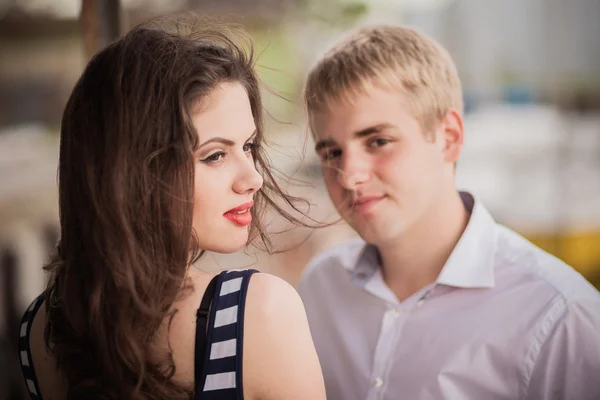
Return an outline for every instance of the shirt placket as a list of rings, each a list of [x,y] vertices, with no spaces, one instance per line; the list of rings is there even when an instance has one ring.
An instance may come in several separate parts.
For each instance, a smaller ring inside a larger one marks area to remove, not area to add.
[[[396,352],[396,348],[403,328],[409,315],[407,310],[398,305],[390,305],[383,315],[380,332],[376,345],[372,369],[370,386],[366,400],[378,400],[383,399],[390,375],[390,372]]]

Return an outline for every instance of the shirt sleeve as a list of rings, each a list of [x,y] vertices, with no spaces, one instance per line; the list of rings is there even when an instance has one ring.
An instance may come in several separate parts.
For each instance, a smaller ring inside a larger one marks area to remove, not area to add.
[[[526,400],[563,400],[577,399],[582,400],[600,400],[600,299],[589,299],[570,304],[567,308],[563,318],[559,320],[540,349],[529,383]]]

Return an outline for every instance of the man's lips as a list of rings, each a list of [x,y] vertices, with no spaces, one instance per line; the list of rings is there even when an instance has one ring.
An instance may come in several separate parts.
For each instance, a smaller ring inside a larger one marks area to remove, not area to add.
[[[351,208],[353,212],[358,213],[366,212],[370,210],[377,204],[387,196],[384,195],[374,195],[370,196],[362,196],[354,200],[351,204]]]

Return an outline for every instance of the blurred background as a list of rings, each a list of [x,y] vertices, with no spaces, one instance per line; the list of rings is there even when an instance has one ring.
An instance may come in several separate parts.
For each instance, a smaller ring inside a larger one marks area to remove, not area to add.
[[[299,94],[306,71],[327,48],[349,29],[368,23],[407,24],[421,29],[441,42],[452,54],[464,84],[466,141],[457,172],[457,185],[477,195],[497,219],[579,270],[591,282],[600,288],[600,23],[600,0],[332,0],[0,0],[0,399],[20,399],[20,372],[16,366],[16,333],[22,311],[44,286],[42,266],[54,249],[58,234],[56,173],[58,153],[58,136],[63,106],[89,57],[130,27],[153,16],[181,10],[194,10],[244,24],[255,39],[260,74],[265,86],[265,108],[268,113],[267,132],[273,165],[289,177],[281,180],[291,193],[310,200],[310,214],[319,220],[334,221],[338,218],[325,192],[305,121]],[[277,253],[269,254],[252,247],[242,253],[224,256],[209,254],[199,262],[199,267],[210,270],[251,266],[279,276],[295,285],[307,261],[319,251],[355,234],[341,222],[320,230],[293,229],[274,216],[268,216]]]

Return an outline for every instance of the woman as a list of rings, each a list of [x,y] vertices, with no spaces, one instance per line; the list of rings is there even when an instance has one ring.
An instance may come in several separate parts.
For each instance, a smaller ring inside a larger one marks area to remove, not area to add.
[[[260,91],[251,56],[235,39],[244,33],[194,23],[167,25],[164,20],[134,28],[131,32],[95,56],[89,63],[68,101],[62,121],[59,172],[59,203],[61,223],[61,238],[57,256],[46,268],[51,275],[45,293],[26,312],[21,328],[21,358],[26,381],[33,398],[69,399],[325,399],[323,380],[301,301],[292,286],[273,276],[245,271],[224,272],[214,277],[192,267],[203,250],[225,253],[237,252],[258,235],[265,239],[260,220],[264,205],[276,206],[271,196],[280,194],[287,202],[293,200],[278,190],[260,149],[263,138]]]

